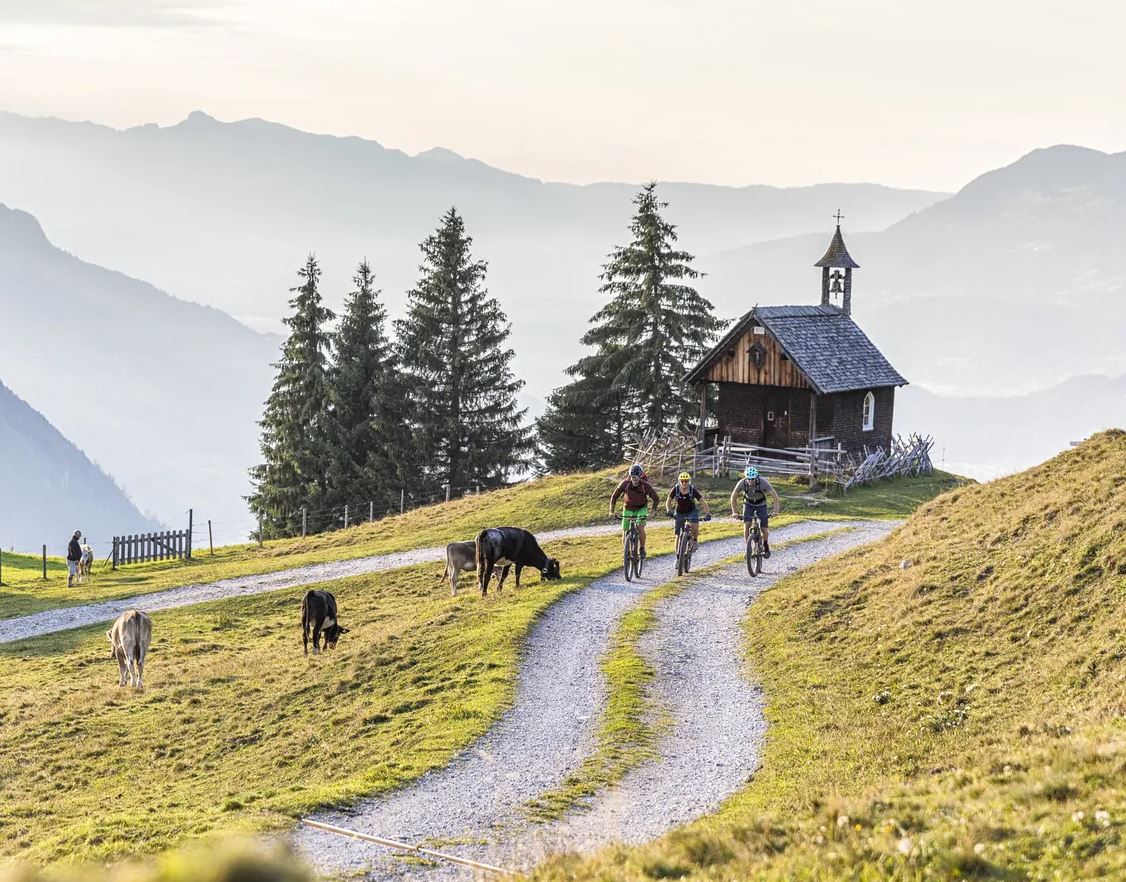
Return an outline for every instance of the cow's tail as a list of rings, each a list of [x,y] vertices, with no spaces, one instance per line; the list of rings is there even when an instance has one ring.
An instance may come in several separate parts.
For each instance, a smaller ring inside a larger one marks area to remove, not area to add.
[[[485,580],[485,576],[487,569],[487,558],[485,550],[485,545],[487,530],[486,528],[479,532],[475,538],[475,552],[477,568],[478,586],[481,590],[484,590]]]
[[[436,581],[440,582],[445,580],[448,578],[449,574],[450,563],[448,553],[447,555],[446,563],[442,574]]]

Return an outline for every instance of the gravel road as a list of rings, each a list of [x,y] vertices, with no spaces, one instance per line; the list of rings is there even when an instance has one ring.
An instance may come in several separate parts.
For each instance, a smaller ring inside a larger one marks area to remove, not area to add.
[[[317,820],[407,842],[428,842],[468,858],[520,868],[532,866],[548,849],[589,849],[613,840],[644,841],[715,808],[725,796],[742,785],[757,766],[764,728],[761,693],[742,677],[739,622],[752,595],[795,569],[888,533],[893,523],[831,523],[806,521],[774,530],[775,544],[850,525],[857,529],[779,551],[759,578],[751,580],[742,564],[697,582],[658,608],[658,625],[644,638],[642,650],[657,671],[651,698],[669,713],[673,724],[659,747],[659,758],[629,773],[618,786],[596,797],[588,807],[549,825],[531,825],[520,812],[527,800],[555,787],[591,752],[598,715],[605,701],[605,686],[599,665],[617,621],[648,589],[673,577],[672,556],[650,559],[643,583],[626,583],[619,574],[604,578],[554,604],[532,631],[526,644],[515,704],[480,741],[447,766],[394,793],[362,803],[350,811],[319,814]],[[295,843],[320,870],[337,874],[367,870],[373,878],[445,879],[470,877],[473,872],[446,864],[435,866],[400,859],[379,847],[303,827],[294,832]],[[741,551],[739,538],[702,543],[693,563],[697,568]]]
[[[226,598],[249,595],[395,569],[421,563],[445,561],[445,546],[440,546],[374,556],[309,565],[265,574],[231,578],[208,583],[186,585],[152,593],[88,604],[49,610],[33,614],[0,620],[0,644],[114,620],[123,611],[136,608],[149,613]],[[620,531],[620,524],[607,524],[547,531],[536,535],[542,545],[557,540],[610,534]],[[464,573],[461,584],[468,586],[472,579],[472,573]],[[668,528],[672,520],[652,526]]]

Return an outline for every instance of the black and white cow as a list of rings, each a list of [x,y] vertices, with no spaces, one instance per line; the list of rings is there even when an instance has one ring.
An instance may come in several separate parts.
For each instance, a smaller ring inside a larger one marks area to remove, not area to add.
[[[519,588],[522,568],[533,567],[539,571],[544,579],[553,580],[561,578],[559,561],[546,555],[540,547],[534,535],[525,529],[512,527],[485,528],[477,536],[475,540],[478,580],[478,585],[483,595],[487,594],[487,587],[496,567],[501,567],[498,591],[502,588],[510,567],[515,566],[517,588]]]
[[[322,590],[309,590],[303,597],[301,607],[301,617],[304,652],[307,657],[310,632],[312,628],[313,654],[319,654],[320,638],[323,632],[325,649],[334,648],[340,636],[349,630],[340,626],[337,620],[337,606],[335,598],[332,593]]]

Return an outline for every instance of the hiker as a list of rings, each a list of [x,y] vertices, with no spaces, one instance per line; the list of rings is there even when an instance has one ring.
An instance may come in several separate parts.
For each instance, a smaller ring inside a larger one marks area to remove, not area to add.
[[[82,550],[79,540],[81,536],[81,530],[75,530],[68,545],[67,557],[68,571],[67,588],[73,587],[78,574],[79,563],[82,557]]]

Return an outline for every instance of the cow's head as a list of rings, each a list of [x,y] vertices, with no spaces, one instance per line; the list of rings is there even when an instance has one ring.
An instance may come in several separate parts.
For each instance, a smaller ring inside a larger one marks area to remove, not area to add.
[[[559,560],[554,558],[548,558],[546,566],[541,571],[543,578],[549,580],[556,580],[561,579],[560,564]]]
[[[334,648],[340,636],[348,631],[349,629],[342,627],[337,623],[335,623],[324,629],[323,634],[326,649]]]

